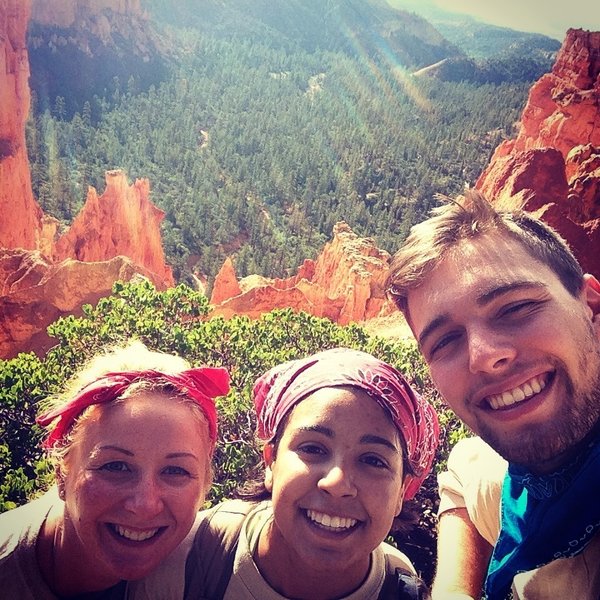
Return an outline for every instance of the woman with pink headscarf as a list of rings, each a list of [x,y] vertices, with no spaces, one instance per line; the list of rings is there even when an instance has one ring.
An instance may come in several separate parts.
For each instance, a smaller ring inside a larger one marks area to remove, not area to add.
[[[265,470],[261,493],[252,498],[264,501],[231,500],[206,511],[186,563],[184,597],[235,600],[335,599],[420,598],[421,587],[410,560],[399,550],[384,542],[404,500],[413,497],[430,470],[438,440],[438,426],[435,411],[409,385],[402,375],[390,365],[366,353],[338,347],[274,367],[256,381],[253,392],[259,438],[263,441]]]

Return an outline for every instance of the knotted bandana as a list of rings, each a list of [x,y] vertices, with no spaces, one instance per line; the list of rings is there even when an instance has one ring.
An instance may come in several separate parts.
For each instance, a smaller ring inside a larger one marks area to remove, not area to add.
[[[600,439],[596,438],[588,448],[559,472],[548,475],[536,476],[515,465],[510,465],[504,481],[502,496],[502,528],[491,559],[486,582],[486,597],[490,600],[504,600],[509,593],[515,574],[530,571],[558,559],[573,556],[581,552],[600,529],[600,505],[597,500],[600,495]]]
[[[199,367],[186,370],[174,375],[164,373],[154,370],[146,370],[109,373],[95,380],[81,389],[69,402],[38,417],[36,421],[40,426],[46,426],[58,419],[55,427],[44,441],[44,448],[52,448],[62,440],[71,428],[80,414],[89,406],[107,403],[119,398],[131,384],[149,381],[170,384],[177,390],[191,399],[201,408],[208,422],[210,440],[213,448],[217,438],[217,416],[214,398],[227,394],[229,390],[229,373],[223,368]]]
[[[333,348],[302,359],[289,361],[272,368],[255,382],[253,394],[258,423],[257,427],[258,435],[263,441],[269,441],[274,437],[283,418],[293,407],[308,395],[322,388],[341,386],[353,386],[365,391],[386,410],[405,441],[408,461],[414,473],[407,475],[406,499],[412,498],[430,471],[438,443],[439,429],[437,416],[432,406],[423,400],[408,384],[400,372],[388,364],[366,353],[346,348]]]

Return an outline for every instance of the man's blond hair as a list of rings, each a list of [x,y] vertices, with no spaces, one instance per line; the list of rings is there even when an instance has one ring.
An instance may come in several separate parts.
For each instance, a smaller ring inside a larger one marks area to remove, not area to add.
[[[501,206],[493,206],[479,191],[469,190],[455,199],[441,197],[447,202],[432,210],[430,218],[412,227],[409,236],[393,258],[386,283],[386,291],[399,309],[406,314],[408,293],[422,284],[437,264],[463,240],[472,239],[485,234],[493,233],[513,240],[524,248],[532,258],[548,266],[559,278],[566,289],[575,296],[581,291],[583,283],[583,271],[566,243],[555,230],[521,209],[507,209]]]

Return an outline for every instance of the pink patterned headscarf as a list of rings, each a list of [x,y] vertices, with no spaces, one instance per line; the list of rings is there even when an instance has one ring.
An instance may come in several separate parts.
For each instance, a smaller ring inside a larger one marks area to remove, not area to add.
[[[405,475],[408,479],[405,497],[409,499],[413,497],[430,471],[438,443],[439,431],[437,416],[432,406],[422,399],[409,385],[399,371],[390,365],[364,352],[345,348],[335,348],[320,352],[303,359],[289,361],[272,368],[255,382],[253,394],[258,424],[258,436],[266,442],[273,439],[284,416],[298,403],[308,395],[322,388],[341,386],[353,386],[365,391],[386,410],[405,441],[408,461],[414,473]]]
[[[156,370],[148,370],[113,372],[100,377],[84,387],[67,403],[38,417],[36,421],[40,426],[47,426],[57,419],[56,425],[44,442],[45,449],[55,447],[68,433],[81,413],[89,406],[111,402],[121,396],[131,384],[147,381],[170,384],[177,390],[187,396],[199,406],[207,419],[209,430],[209,438],[213,450],[217,439],[217,415],[214,398],[227,394],[229,390],[229,373],[223,368],[200,367],[185,370],[173,376]]]

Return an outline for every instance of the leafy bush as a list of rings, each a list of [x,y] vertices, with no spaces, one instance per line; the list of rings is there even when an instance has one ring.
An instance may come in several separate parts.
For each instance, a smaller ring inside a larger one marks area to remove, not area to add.
[[[85,362],[103,348],[136,336],[152,349],[182,355],[195,365],[204,364],[227,367],[231,375],[232,389],[228,396],[219,400],[220,440],[215,456],[215,479],[208,501],[215,502],[231,495],[237,487],[260,472],[260,449],[254,437],[254,415],[251,399],[253,381],[269,368],[283,361],[304,356],[326,348],[345,346],[366,351],[398,367],[417,390],[438,408],[443,430],[438,462],[443,465],[450,445],[465,434],[451,413],[444,409],[431,385],[426,368],[413,342],[393,342],[369,335],[358,325],[339,326],[329,320],[286,309],[265,314],[254,320],[239,315],[230,319],[208,318],[209,304],[204,296],[183,285],[162,292],[158,291],[147,281],[137,283],[116,283],[110,296],[99,301],[95,307],[85,305],[82,317],[62,317],[47,329],[58,342],[42,360],[31,354],[22,354],[9,361],[0,361],[0,480],[0,511],[9,509],[30,499],[48,486],[51,479],[50,468],[39,447],[41,432],[34,422],[38,402],[53,392]],[[416,524],[395,539],[409,554],[426,579],[430,580],[433,572],[435,512],[437,500],[436,475],[431,475],[416,499]]]

